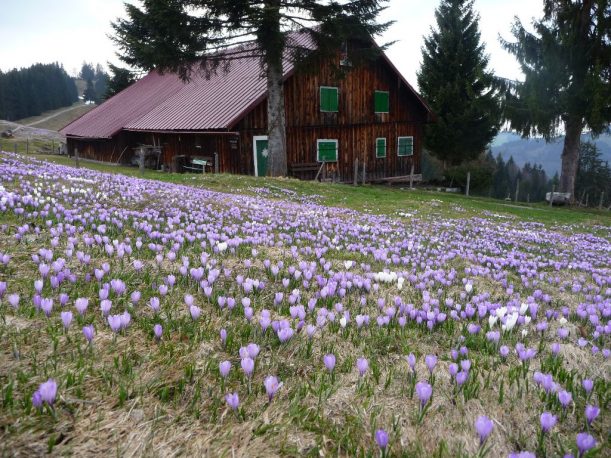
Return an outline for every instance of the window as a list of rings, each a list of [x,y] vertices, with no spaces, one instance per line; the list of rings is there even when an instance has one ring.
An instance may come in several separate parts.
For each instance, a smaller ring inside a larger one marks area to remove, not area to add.
[[[407,136],[405,137],[398,137],[397,152],[398,156],[409,156],[413,155],[413,136]]]
[[[338,112],[339,100],[339,92],[337,87],[332,87],[320,86],[320,110],[323,112]]]
[[[376,150],[375,148],[376,154],[376,158],[385,158],[386,156],[386,138],[377,138],[376,141]]]
[[[317,162],[336,162],[338,159],[338,140],[332,139],[318,139],[317,142]]]
[[[374,91],[374,109],[375,113],[389,113],[389,92],[385,91]]]

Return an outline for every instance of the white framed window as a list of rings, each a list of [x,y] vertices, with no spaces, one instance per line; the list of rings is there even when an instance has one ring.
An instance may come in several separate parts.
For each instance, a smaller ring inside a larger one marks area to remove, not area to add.
[[[413,136],[405,136],[401,137],[398,137],[397,142],[397,156],[409,156],[413,155]]]
[[[338,158],[338,139],[317,139],[317,162],[337,162]]]
[[[376,138],[375,147],[375,157],[378,158],[385,158],[387,155],[387,139],[384,137],[379,137],[381,138]]]

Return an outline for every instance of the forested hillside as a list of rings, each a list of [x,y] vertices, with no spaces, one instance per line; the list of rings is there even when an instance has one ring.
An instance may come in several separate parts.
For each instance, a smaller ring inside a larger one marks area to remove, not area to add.
[[[4,73],[0,71],[0,118],[11,121],[38,115],[45,111],[71,105],[78,100],[77,89],[73,79],[69,76],[61,65],[55,63],[51,64],[36,64],[28,68],[14,69]]]

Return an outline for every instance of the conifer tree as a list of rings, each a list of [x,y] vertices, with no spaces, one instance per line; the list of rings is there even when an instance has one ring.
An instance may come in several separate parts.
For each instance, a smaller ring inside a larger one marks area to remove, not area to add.
[[[337,52],[343,42],[350,38],[369,42],[373,36],[383,31],[389,24],[378,24],[376,19],[387,0],[352,0],[348,2],[299,0],[143,0],[142,7],[126,4],[127,19],[119,19],[113,24],[116,44],[120,47],[122,60],[131,66],[147,70],[177,71],[184,79],[188,79],[193,71],[209,72],[221,65],[227,69],[231,59],[259,57],[267,82],[268,141],[269,161],[268,173],[274,176],[286,175],[287,169],[282,60],[287,53],[296,59],[303,58],[304,54],[330,55]],[[314,52],[289,40],[287,32],[298,30],[309,35],[318,49]],[[250,45],[248,52],[235,48],[235,44]],[[354,52],[349,58],[356,61]]]
[[[105,99],[109,98],[120,92],[135,82],[136,80],[134,73],[129,70],[125,68],[118,67],[110,63],[108,63],[109,68],[111,73],[108,80],[106,93],[104,95]]]
[[[442,0],[435,13],[436,26],[426,38],[422,51],[422,66],[417,75],[419,89],[437,116],[436,122],[427,126],[425,140],[427,147],[439,158],[452,164],[457,164],[477,158],[495,136],[500,124],[500,99],[494,87],[494,76],[487,70],[488,58],[481,42],[478,22],[479,18],[473,9],[473,0]]]
[[[608,0],[544,0],[544,18],[533,22],[534,33],[529,32],[517,18],[513,25],[512,33],[516,41],[512,42],[501,40],[503,47],[517,58],[525,75],[524,82],[508,84],[505,112],[511,122],[511,126],[524,136],[543,135],[547,141],[564,131],[565,135],[563,151],[559,191],[571,193],[574,198],[576,176],[578,169],[581,132],[587,128],[595,134],[606,131],[611,120],[611,8]]]

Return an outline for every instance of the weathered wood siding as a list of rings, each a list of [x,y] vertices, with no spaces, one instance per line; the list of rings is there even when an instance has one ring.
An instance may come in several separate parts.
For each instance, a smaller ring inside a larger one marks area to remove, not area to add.
[[[375,63],[365,66],[351,68],[343,78],[335,76],[330,63],[316,72],[298,73],[288,78],[285,85],[285,96],[287,131],[287,152],[289,164],[316,163],[317,139],[338,139],[338,162],[327,164],[328,174],[334,173],[343,181],[351,181],[353,177],[354,159],[359,158],[360,168],[365,161],[368,179],[408,175],[413,162],[415,173],[420,173],[423,130],[427,114],[423,106],[392,68],[381,58]],[[240,173],[252,174],[254,169],[252,138],[256,135],[266,135],[267,119],[266,101],[262,101],[233,128],[241,133]],[[339,113],[320,112],[319,90],[321,86],[339,87]],[[388,114],[374,114],[374,94],[376,90],[389,92],[390,109]],[[397,139],[401,136],[413,136],[414,156],[401,157],[397,156]],[[375,158],[375,140],[380,137],[387,138],[387,158]]]
[[[365,161],[368,180],[389,177],[408,175],[413,163],[415,173],[420,173],[423,129],[427,116],[425,109],[393,68],[382,58],[368,65],[350,68],[342,78],[332,71],[340,62],[329,62],[316,71],[298,72],[288,77],[285,86],[288,164],[309,164],[317,162],[317,139],[338,139],[338,162],[326,164],[326,176],[333,176],[342,181],[353,181],[354,161],[358,158],[361,171]],[[236,136],[228,132],[210,133],[197,132],[163,133],[122,131],[111,139],[97,140],[68,138],[69,155],[77,148],[81,157],[126,164],[132,163],[134,148],[142,144],[163,146],[163,162],[168,168],[172,168],[172,158],[177,155],[198,156],[211,156],[218,152],[220,172],[254,175],[253,136],[267,134],[267,100],[258,104],[230,129]],[[326,114],[320,110],[319,90],[321,86],[337,87],[339,91],[339,112]],[[389,92],[389,114],[374,114],[374,94],[376,90]],[[401,136],[413,136],[413,156],[398,157],[397,138]],[[387,140],[386,158],[375,158],[375,140],[381,137]],[[301,178],[312,178],[315,173],[305,173]]]

